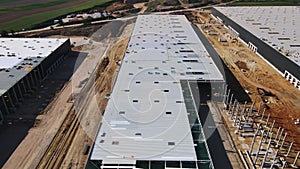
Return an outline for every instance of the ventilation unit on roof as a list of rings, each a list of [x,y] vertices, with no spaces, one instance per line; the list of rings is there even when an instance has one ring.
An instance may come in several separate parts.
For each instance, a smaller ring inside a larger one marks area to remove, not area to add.
[[[168,145],[172,146],[175,145],[175,142],[168,142]]]
[[[138,133],[140,132],[134,134],[137,136],[141,136],[142,134],[143,133]]]
[[[279,34],[279,32],[268,32],[268,34]]]
[[[191,50],[186,50],[182,49],[184,50],[179,50],[179,52],[186,53],[193,53],[195,51]]]
[[[20,69],[24,67],[22,65],[18,65],[18,66],[15,68],[19,70]]]
[[[261,23],[252,23],[252,25],[261,25]]]
[[[295,45],[290,45],[290,47],[300,47],[300,44],[293,44]]]
[[[176,36],[176,38],[187,38],[187,36]]]
[[[189,59],[191,60],[181,60],[184,62],[200,62],[197,60],[193,60]]]
[[[269,29],[269,27],[261,27],[258,29]]]
[[[119,145],[119,141],[112,141],[112,145]]]
[[[186,72],[186,74],[191,75],[191,74],[194,75],[202,75],[206,73],[202,72],[199,72],[194,71],[190,72]]]
[[[179,42],[176,44],[180,45],[184,45],[189,43],[185,43]],[[184,40],[185,40],[185,39],[184,38]]]

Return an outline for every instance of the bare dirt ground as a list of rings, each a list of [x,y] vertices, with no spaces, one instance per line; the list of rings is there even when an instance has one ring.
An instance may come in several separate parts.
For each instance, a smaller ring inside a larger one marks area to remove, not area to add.
[[[37,117],[37,122],[34,128],[31,129],[26,137],[18,147],[3,168],[83,168],[89,155],[83,153],[84,149],[87,145],[91,148],[92,144],[101,121],[102,112],[105,108],[107,101],[104,96],[110,93],[111,91],[118,67],[118,62],[122,59],[133,25],[132,23],[124,28],[120,37],[110,42],[111,45],[109,49],[102,46],[103,42],[97,42],[87,37],[72,37],[71,41],[75,46],[74,50],[82,50],[88,53],[88,57],[77,70],[70,81],[56,96],[53,101],[48,105],[43,114]],[[98,69],[93,69],[96,65]],[[84,45],[84,48],[78,47]],[[102,59],[98,63],[99,58]]]
[[[38,162],[39,158],[38,157],[43,155],[43,152],[47,149],[47,145],[55,135],[63,120],[68,113],[68,109],[70,109],[71,104],[58,104],[61,102],[66,102],[69,96],[72,91],[71,85],[66,85],[62,90],[64,91],[60,93],[60,97],[56,97],[56,98],[46,109],[44,114],[37,117],[40,122],[39,127],[35,127],[30,130],[25,138],[15,151],[10,158],[6,163],[3,168],[34,168]],[[50,120],[44,120],[48,118]],[[49,110],[50,106],[52,108]]]
[[[88,156],[83,154],[83,151],[86,144],[92,146],[102,117],[100,113],[104,111],[108,101],[105,96],[110,93],[112,89],[112,85],[116,76],[116,71],[119,67],[117,63],[122,59],[128,42],[128,38],[123,40],[122,40],[115,44],[107,53],[107,57],[103,58],[98,68],[97,74],[97,78],[95,82],[95,98],[91,102],[91,104],[98,105],[98,109],[99,109],[98,113],[94,113],[89,107],[86,111],[85,119],[82,123],[81,128],[77,132],[75,138],[72,143],[68,152],[66,152],[66,155],[60,168],[83,168],[87,160]],[[84,126],[82,129],[82,124]]]
[[[145,2],[141,3],[139,3],[133,4],[134,8],[138,8],[137,9],[141,8],[141,9],[138,13],[138,14],[142,14],[147,10],[147,6]]]
[[[25,37],[48,37],[53,35],[57,35],[69,37],[76,35],[77,36],[84,36],[88,37],[92,35],[93,33],[94,32],[101,28],[107,22],[104,22],[102,23],[90,25],[84,25],[73,27],[59,26],[57,27],[53,30],[50,29],[46,30],[40,30],[30,31],[20,34],[20,36]]]
[[[44,8],[40,8],[31,10],[21,11],[10,13],[0,13],[0,23],[2,23],[10,21],[21,17],[30,15],[40,13],[49,11],[54,10],[60,9],[68,7],[73,6],[84,3],[90,1],[88,0],[77,0],[75,1],[74,1],[57,5],[53,6],[46,7]],[[32,0],[31,1],[36,3],[36,1]],[[13,3],[12,1],[11,3]],[[16,1],[15,3],[17,3]]]
[[[193,20],[209,40],[223,60],[233,73],[245,90],[247,90],[252,101],[255,102],[255,108],[257,109],[262,101],[262,108],[266,107],[266,110],[263,122],[264,124],[268,115],[270,114],[269,127],[275,119],[275,130],[279,127],[284,127],[284,132],[288,133],[286,140],[285,150],[281,150],[282,152],[286,152],[290,142],[294,142],[293,147],[293,153],[291,156],[295,157],[295,152],[300,150],[300,128],[294,123],[297,118],[300,118],[300,91],[298,90],[273,68],[261,58],[250,50],[244,43],[233,37],[228,33],[227,29],[213,19],[209,16],[209,11],[203,11],[199,12],[194,12],[193,15],[196,16]],[[236,127],[232,127],[232,121],[228,120],[228,118],[225,114],[224,118],[230,131],[235,143],[239,149],[245,149],[245,143],[251,145],[252,138],[243,138],[233,133],[238,129]],[[218,38],[223,38],[227,39],[227,42],[219,42]],[[287,158],[287,162],[291,163],[293,159],[291,158]]]

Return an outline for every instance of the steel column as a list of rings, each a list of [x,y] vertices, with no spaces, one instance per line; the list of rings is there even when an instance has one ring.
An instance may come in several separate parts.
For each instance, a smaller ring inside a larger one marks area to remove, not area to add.
[[[263,130],[261,137],[257,151],[254,162],[254,164],[255,166],[258,158],[258,157],[261,147],[264,134],[264,132]]]
[[[10,92],[7,92],[7,96],[12,107],[16,107],[15,106],[13,103],[12,99],[10,95]]]
[[[293,167],[296,166],[297,161],[300,153],[300,152],[299,150],[292,165]]]
[[[277,139],[281,129],[281,127],[279,127],[276,134],[274,141],[276,142]]]
[[[294,142],[291,142],[291,143],[288,150],[287,154],[284,156],[288,157],[291,150],[292,146]]]
[[[7,114],[9,114],[10,113],[7,106],[6,102],[3,96],[1,96],[5,109]]]
[[[26,75],[26,80],[29,90],[31,90],[31,85],[29,81],[29,77],[27,76]]]
[[[17,84],[17,85],[19,93],[20,93],[21,100],[23,100],[23,95],[22,91],[20,87],[20,83]]]
[[[19,102],[19,100],[14,88],[13,86],[12,89],[14,95],[17,102]]]

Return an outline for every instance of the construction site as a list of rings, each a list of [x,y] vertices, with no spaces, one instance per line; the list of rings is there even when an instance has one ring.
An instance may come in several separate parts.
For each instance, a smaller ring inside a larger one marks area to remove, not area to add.
[[[222,59],[224,63],[231,71],[238,80],[251,99],[253,103],[241,102],[235,98],[236,93],[230,92],[230,89],[227,90],[227,98],[225,101],[224,113],[222,115],[223,120],[231,134],[234,143],[240,153],[241,158],[247,161],[249,167],[256,166],[262,166],[267,168],[274,167],[275,163],[284,168],[294,168],[299,166],[298,158],[300,145],[299,128],[299,92],[295,85],[285,79],[284,72],[280,72],[277,68],[269,63],[250,46],[237,36],[236,32],[231,29],[223,23],[216,16],[212,15],[210,10],[205,11],[201,10],[200,11],[187,13],[191,21],[195,23],[199,28],[207,37]]]
[[[199,8],[188,10],[182,10],[163,15],[140,15],[106,23],[91,36],[50,36],[56,41],[61,41],[64,52],[54,56],[64,56],[46,69],[42,62],[34,62],[27,75],[21,83],[13,83],[13,87],[3,94],[0,113],[1,127],[1,139],[10,133],[10,127],[17,131],[26,126],[18,138],[10,138],[15,139],[14,148],[9,147],[9,140],[3,141],[2,147],[9,152],[1,161],[6,161],[1,168],[141,168],[145,169],[182,168],[299,168],[300,142],[300,115],[299,64],[299,57],[296,52],[297,32],[292,30],[292,44],[281,44],[282,39],[275,45],[267,42],[268,52],[273,51],[272,56],[285,57],[274,62],[264,53],[260,43],[265,41],[258,36],[259,42],[247,40],[239,29],[232,24],[241,25],[230,13],[230,9],[218,7],[204,10]],[[273,39],[284,38],[278,34],[271,34]],[[15,64],[10,71],[20,71]],[[249,32],[257,30],[249,26],[241,26],[250,28]],[[253,16],[250,25],[257,22]],[[48,74],[40,75],[45,69]],[[5,68],[0,73],[8,73]],[[47,43],[55,43],[46,39]],[[10,46],[5,45],[4,50]],[[290,54],[285,54],[288,49]]]

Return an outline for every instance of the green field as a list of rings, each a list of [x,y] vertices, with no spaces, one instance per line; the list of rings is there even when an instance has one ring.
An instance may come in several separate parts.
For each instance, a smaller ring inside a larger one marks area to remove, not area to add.
[[[0,8],[0,13],[6,13],[20,11],[36,9],[46,7],[53,6],[61,4],[68,2],[70,2],[73,0],[56,0],[56,1],[44,3],[39,3],[30,5],[20,6],[21,7],[6,8],[4,7]]]
[[[240,1],[227,5],[230,6],[298,6],[300,5],[300,1],[298,0],[292,0],[290,1],[247,1],[249,2],[245,1]]]
[[[21,1],[19,0],[1,0],[0,3],[1,4],[2,3],[6,3],[10,2]]]
[[[36,25],[67,14],[72,12],[79,11],[92,8],[96,6],[101,6],[101,5],[105,6],[105,4],[109,4],[110,2],[114,2],[117,0],[91,0],[91,1],[77,5],[59,9],[40,13],[26,16],[7,22],[3,23],[0,23],[0,31],[5,31],[9,32],[18,31],[23,29],[27,30],[32,28]],[[20,7],[13,8],[14,10],[19,11],[30,10],[40,8],[51,5],[55,5],[65,3],[71,1],[69,0],[58,0],[53,2],[45,3],[41,3],[33,5],[29,5]],[[5,8],[0,8],[0,11],[3,12],[5,11]],[[12,12],[5,12],[6,14],[4,15],[8,15]],[[14,1],[12,0],[5,0],[8,1]]]

